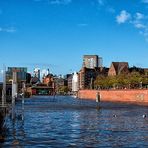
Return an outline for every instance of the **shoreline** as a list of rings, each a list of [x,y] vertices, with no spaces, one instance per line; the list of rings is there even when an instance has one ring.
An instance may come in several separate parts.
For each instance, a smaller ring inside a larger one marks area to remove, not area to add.
[[[136,104],[141,105],[148,106],[148,89],[119,89],[121,90],[117,89],[119,90],[79,90],[78,93],[78,98],[83,99],[95,100],[97,102],[115,102],[131,104]]]

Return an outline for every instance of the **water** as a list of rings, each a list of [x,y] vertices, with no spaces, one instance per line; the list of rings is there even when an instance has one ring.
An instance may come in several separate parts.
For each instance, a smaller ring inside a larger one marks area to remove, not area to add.
[[[84,101],[72,98],[73,97],[33,97],[25,100],[24,109],[23,111],[22,108],[21,101],[17,102],[16,109],[15,119],[13,121],[10,115],[6,117],[5,127],[6,129],[4,142],[0,144],[0,147],[23,147],[27,148],[34,147],[50,147],[54,148],[63,147],[61,148],[68,147],[106,147],[148,147],[148,108],[141,106],[125,105],[110,103],[101,103],[99,109],[96,102],[90,101]],[[145,119],[141,116],[146,113],[147,117]]]

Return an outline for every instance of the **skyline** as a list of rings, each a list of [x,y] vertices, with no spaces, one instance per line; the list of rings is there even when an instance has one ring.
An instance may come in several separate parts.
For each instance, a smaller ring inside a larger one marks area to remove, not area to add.
[[[148,10],[148,0],[143,0],[127,1],[119,0],[118,2],[115,0],[73,0],[21,0],[23,1],[15,0],[0,0],[0,47],[1,51],[0,58],[1,63],[0,68],[1,70],[4,64],[10,66],[23,66],[28,67],[28,71],[31,72],[33,68],[38,67],[42,69],[49,68],[52,73],[57,74],[65,74],[80,70],[83,60],[83,55],[100,55],[103,59],[103,66],[109,67],[112,61],[122,61],[129,62],[130,66],[136,66],[145,68],[148,67],[147,58],[148,50],[147,52],[148,42],[148,16],[146,13]]]

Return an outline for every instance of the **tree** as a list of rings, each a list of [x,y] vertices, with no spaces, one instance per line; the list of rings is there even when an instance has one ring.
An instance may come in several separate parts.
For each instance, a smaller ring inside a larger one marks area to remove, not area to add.
[[[142,77],[139,72],[131,72],[130,75],[130,80],[129,78],[130,82],[132,88],[136,88],[139,87],[139,83],[142,82]]]
[[[59,86],[58,92],[60,93],[64,93],[62,94],[68,93],[69,89],[68,86],[62,86],[60,88]]]
[[[132,72],[126,75],[124,74],[122,74],[114,76],[106,76],[106,77],[101,75],[97,77],[94,84],[95,84],[95,88],[101,88],[105,89],[110,88],[142,88],[143,85],[147,87],[148,83],[148,76],[146,73],[145,75],[138,71],[132,71]]]

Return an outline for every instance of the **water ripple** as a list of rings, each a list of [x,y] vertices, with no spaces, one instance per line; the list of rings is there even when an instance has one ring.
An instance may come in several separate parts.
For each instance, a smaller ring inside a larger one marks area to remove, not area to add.
[[[126,105],[111,103],[100,103],[98,109],[96,102],[86,100],[82,101],[83,100],[76,99],[69,97],[59,97],[61,96],[55,98],[51,97],[36,97],[25,100],[24,110],[22,110],[21,102],[17,102],[16,109],[16,116],[15,120],[12,120],[10,115],[6,117],[8,131],[5,136],[4,142],[0,144],[0,147],[23,147],[27,148],[34,147],[56,147],[54,148],[63,147],[97,147],[148,147],[148,119],[141,116],[144,114],[148,115],[148,108],[140,106]]]

